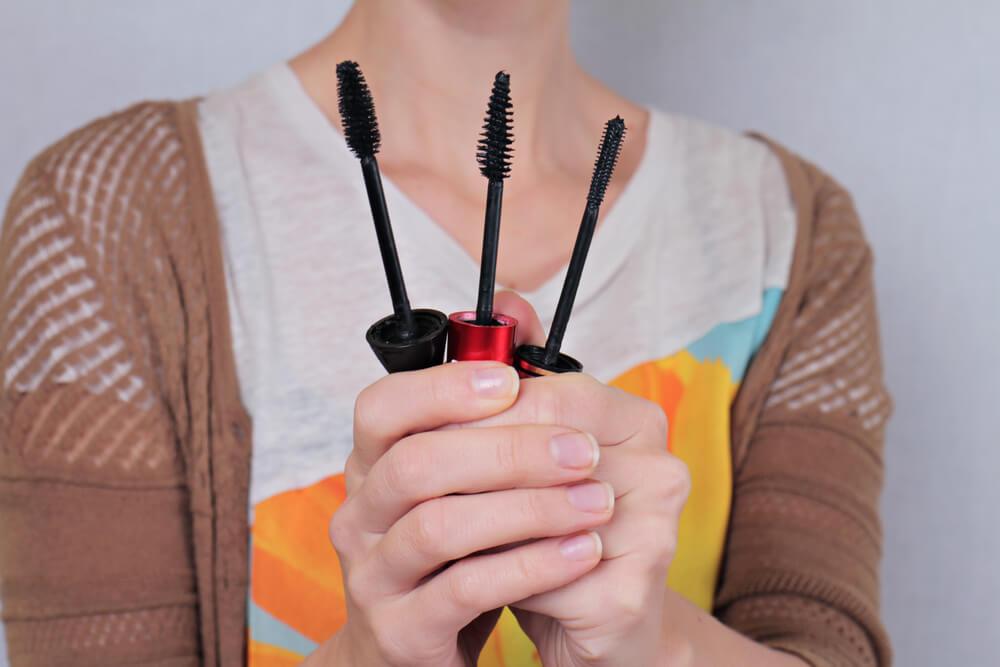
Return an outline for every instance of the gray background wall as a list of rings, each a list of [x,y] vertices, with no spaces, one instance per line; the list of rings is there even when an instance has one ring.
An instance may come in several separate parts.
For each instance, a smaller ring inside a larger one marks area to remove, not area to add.
[[[884,572],[885,612],[901,666],[997,664],[1000,623],[1000,530],[994,514],[1000,505],[1000,426],[993,402],[1000,396],[1000,285],[993,271],[1000,242],[1000,3],[993,0],[843,0],[825,2],[794,0],[577,0],[573,22],[574,42],[586,67],[628,95],[653,105],[700,116],[732,127],[764,130],[827,168],[853,190],[878,258],[878,282],[888,377],[898,403],[888,449],[888,476],[884,502],[887,539]],[[342,0],[262,1],[6,0],[0,3],[0,200],[6,201],[21,168],[32,154],[82,122],[138,99],[188,96],[230,83],[309,44],[335,25],[348,4]]]

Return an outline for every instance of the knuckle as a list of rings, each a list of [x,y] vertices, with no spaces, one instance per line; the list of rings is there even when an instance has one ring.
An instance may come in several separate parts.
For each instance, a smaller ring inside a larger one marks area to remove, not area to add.
[[[619,392],[620,390],[607,387],[589,375],[582,375],[578,378],[572,378],[572,382],[568,384],[567,390],[561,398],[560,408],[562,411],[561,416],[572,421],[574,416],[580,417],[588,415],[597,422],[606,420],[610,416],[609,412],[613,409],[612,404],[609,400],[610,392]]]
[[[526,491],[523,495],[520,511],[523,517],[522,521],[527,525],[546,527],[553,523],[554,514],[550,509],[547,502],[547,495],[541,490],[530,489]]]
[[[362,470],[362,466],[358,460],[358,456],[356,450],[352,450],[345,461],[344,470],[345,485],[348,497],[352,496],[355,490],[360,486],[364,479],[364,474]]]
[[[463,368],[459,374],[460,367],[452,364],[444,367],[442,372],[432,372],[427,374],[427,382],[424,388],[429,399],[435,403],[441,403],[446,404],[450,403],[455,399],[459,382],[459,375],[465,376],[468,371]]]
[[[592,392],[601,385],[589,375],[582,373],[559,374],[558,378],[565,391],[575,398],[581,398]]]
[[[386,611],[373,614],[369,624],[371,628],[376,649],[382,660],[391,665],[412,664],[413,658],[412,652],[402,643],[398,614]]]
[[[400,443],[390,449],[382,459],[382,485],[386,493],[411,497],[418,493],[421,481],[424,477],[422,474],[424,467],[419,457],[415,455],[417,448],[405,446]]]
[[[585,388],[590,391],[607,389],[607,385],[602,382],[592,375],[585,373],[579,373],[579,383]]]
[[[331,519],[328,525],[328,535],[331,543],[338,554],[344,555],[350,552],[355,540],[355,530],[346,506],[342,505]]]
[[[646,618],[647,600],[648,594],[644,583],[638,581],[636,577],[631,577],[624,581],[620,581],[615,587],[609,589],[604,604],[606,610],[612,611],[612,617],[616,619],[616,623],[620,624],[625,627],[632,627],[641,623]]]
[[[519,429],[511,428],[503,430],[503,435],[497,440],[495,451],[497,469],[504,473],[511,474],[518,472],[521,468],[523,456],[522,449],[524,440]]]
[[[556,382],[549,382],[540,387],[532,403],[533,423],[547,425],[562,424],[563,409],[562,400],[562,395]]]
[[[662,407],[650,401],[645,401],[645,417],[647,428],[661,440],[665,443],[669,427],[668,418]]]
[[[532,582],[538,579],[541,574],[539,564],[536,559],[532,558],[525,550],[514,551],[513,569],[520,581]]]
[[[683,461],[664,451],[654,453],[643,465],[645,471],[644,480],[652,491],[653,496],[657,499],[657,506],[665,513],[671,513],[684,504],[690,491],[691,483],[691,477],[687,466]]]
[[[421,557],[436,561],[440,553],[442,541],[445,537],[444,524],[444,518],[441,503],[436,501],[428,501],[419,505],[411,511],[412,517],[410,529],[406,534],[407,542],[414,553]]]
[[[579,372],[581,373],[570,373],[559,375],[560,382],[575,390],[590,391],[595,388],[605,386],[588,373]]]
[[[666,530],[660,532],[658,543],[658,549],[654,551],[652,566],[655,571],[664,570],[668,567],[673,556],[676,552],[678,541],[676,530]]]
[[[628,626],[634,626],[638,625],[644,620],[646,606],[644,596],[634,594],[630,595],[622,593],[619,597],[616,616]]]
[[[531,411],[534,423],[538,424],[571,426],[578,421],[574,416],[587,415],[600,415],[608,411],[605,391],[609,388],[591,376],[580,373],[569,373],[545,378],[532,388],[536,389],[532,395]]]
[[[360,440],[359,435],[378,433],[378,404],[379,382],[364,388],[357,396],[355,400],[353,417],[355,440]]]
[[[569,427],[578,421],[573,415],[588,414],[597,414],[593,411],[601,409],[599,403],[595,401],[595,393],[588,376],[584,376],[580,373],[567,373],[553,377],[545,387],[545,391],[541,393],[536,409],[537,424],[557,424]]]
[[[667,455],[664,460],[664,472],[663,477],[667,482],[666,486],[668,487],[671,497],[679,500],[683,503],[687,498],[691,490],[692,482],[691,474],[687,465],[679,458],[671,455]]]
[[[355,399],[354,410],[354,420],[356,424],[364,421],[372,411],[375,400],[376,385],[369,385],[361,390]]]
[[[351,570],[344,578],[344,588],[348,598],[366,617],[369,615],[368,592],[367,578],[364,574],[364,568],[360,567]]]
[[[451,568],[454,570],[448,580],[447,593],[451,599],[453,604],[460,609],[478,611],[482,597],[482,583],[479,577],[469,567],[462,567],[461,563]]]
[[[655,519],[647,523],[648,530],[643,533],[646,537],[642,540],[641,555],[642,561],[646,566],[646,570],[651,574],[661,572],[665,574],[667,569],[675,554],[678,541],[676,524]]]

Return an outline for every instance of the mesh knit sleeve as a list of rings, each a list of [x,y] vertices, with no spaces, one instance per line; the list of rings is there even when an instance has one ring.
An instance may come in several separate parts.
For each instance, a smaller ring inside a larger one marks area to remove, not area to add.
[[[786,296],[796,301],[784,332],[789,341],[773,364],[768,385],[745,388],[761,394],[760,414],[736,473],[730,536],[716,612],[725,623],[758,641],[799,656],[816,667],[886,667],[891,661],[888,639],[880,622],[878,569],[881,550],[881,529],[877,508],[883,475],[883,429],[892,405],[883,384],[872,277],[872,258],[850,198],[839,186],[824,178],[817,189],[803,290]]]
[[[179,145],[163,106],[143,105],[102,120],[76,132],[38,157],[27,169],[8,204],[0,246],[0,588],[11,666],[148,664],[180,666],[198,664],[196,595],[182,447],[186,418],[180,380],[181,301],[173,278],[176,268],[166,248],[170,219],[180,217],[184,197]]]

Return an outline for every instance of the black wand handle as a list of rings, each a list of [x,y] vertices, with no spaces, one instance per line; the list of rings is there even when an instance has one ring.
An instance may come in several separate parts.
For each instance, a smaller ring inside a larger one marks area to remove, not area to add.
[[[389,216],[379,170],[375,156],[361,159],[361,165],[383,265],[391,297],[394,313],[399,320],[399,335],[403,338],[411,338],[417,331],[407,294],[393,234],[389,220]]]

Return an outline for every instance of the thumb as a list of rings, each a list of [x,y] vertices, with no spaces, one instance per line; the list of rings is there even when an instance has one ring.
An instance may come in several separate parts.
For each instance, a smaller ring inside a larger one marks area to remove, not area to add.
[[[518,325],[515,336],[515,345],[527,344],[544,345],[546,336],[538,316],[533,307],[517,293],[510,291],[501,291],[494,296],[494,306],[495,310],[518,320]]]

